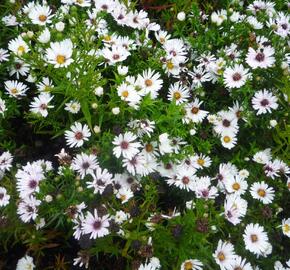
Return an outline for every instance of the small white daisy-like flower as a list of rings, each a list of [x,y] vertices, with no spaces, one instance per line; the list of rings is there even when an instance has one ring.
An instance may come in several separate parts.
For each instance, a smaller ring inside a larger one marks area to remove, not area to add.
[[[51,42],[50,44],[50,48],[46,48],[46,56],[47,62],[53,64],[55,68],[66,67],[70,65],[70,64],[75,61],[72,59],[73,48],[73,44],[71,40],[70,39],[66,39],[60,42]]]
[[[65,103],[65,108],[63,108],[67,111],[68,111],[73,114],[77,114],[80,111],[81,107],[80,103],[77,101],[73,100],[67,103]]]
[[[89,212],[87,214],[82,224],[82,226],[84,234],[90,234],[90,239],[94,239],[98,238],[103,237],[109,234],[109,229],[108,231],[109,223],[109,215],[105,215],[101,217],[98,214],[97,210],[95,208],[94,213],[94,215]]]
[[[38,215],[38,207],[41,203],[41,201],[37,200],[35,197],[31,196],[30,197],[26,197],[22,199],[22,200],[19,204],[17,209],[17,213],[20,217],[21,220],[25,223],[27,223],[31,221],[36,219]]]
[[[176,174],[176,178],[171,181],[167,181],[167,183],[172,184],[173,184],[179,188],[181,189],[185,189],[188,191],[194,191],[196,187],[196,183],[194,173],[193,175],[193,171],[188,170],[183,166],[178,166],[177,169]]]
[[[94,194],[100,193],[101,194],[103,193],[105,189],[108,185],[112,184],[112,174],[109,173],[107,169],[102,170],[100,167],[97,167],[95,171],[94,172],[90,174],[92,176],[93,180],[87,182],[87,187],[89,188],[93,188],[94,190]]]
[[[119,136],[116,136],[113,141],[112,144],[116,145],[115,146],[113,150],[114,155],[118,158],[122,155],[125,158],[130,159],[136,155],[138,152],[139,154],[139,149],[137,148],[141,147],[141,144],[138,142],[134,142],[137,138],[138,137],[131,132],[127,132],[123,135],[124,134],[119,134]]]
[[[263,168],[266,176],[271,178],[273,179],[277,177],[278,177],[279,173],[280,166],[279,168],[280,163],[279,161],[275,159],[274,161],[271,161],[265,164],[265,166]]]
[[[141,120],[136,119],[129,122],[128,125],[130,128],[136,132],[138,137],[143,137],[144,135],[148,135],[148,137],[151,137],[151,133],[153,133],[155,126],[155,121],[151,121],[148,119],[139,119]]]
[[[228,149],[232,149],[236,144],[237,143],[237,139],[234,133],[229,131],[225,131],[225,133],[224,131],[221,137],[221,140],[222,146]]]
[[[228,269],[231,270],[253,270],[253,269],[250,263],[247,262],[246,259],[241,258],[243,257],[237,256],[236,257],[234,264]]]
[[[74,261],[73,264],[75,266],[83,267],[84,266],[87,270],[89,266],[90,254],[86,251],[81,251],[77,253],[78,257],[73,260]]]
[[[218,196],[218,191],[216,187],[214,186],[209,186],[211,185],[211,181],[210,177],[206,176],[202,177],[195,178],[195,189],[196,197],[198,198],[202,198],[206,200],[211,199],[213,199]]]
[[[130,218],[130,214],[125,212],[121,210],[120,210],[116,212],[113,218],[114,220],[117,224],[121,224],[125,221],[128,220],[129,216]]]
[[[271,204],[274,198],[274,190],[273,188],[268,186],[264,181],[260,182],[254,182],[250,188],[250,192],[253,198],[256,199],[260,200],[263,204]]]
[[[262,151],[258,151],[253,157],[253,161],[254,161],[261,164],[266,164],[271,161],[272,157],[271,153],[271,149],[269,148],[266,149]]]
[[[123,101],[128,102],[129,106],[131,106],[134,108],[138,108],[138,104],[140,103],[141,99],[139,92],[137,92],[133,86],[124,82],[122,84],[118,86],[117,91],[118,91],[118,95]]]
[[[255,224],[251,223],[246,226],[243,236],[244,241],[245,245],[245,248],[251,252],[257,255],[263,255],[268,248],[269,242],[269,240],[267,234],[264,230],[264,227],[260,226],[259,224]]]
[[[2,48],[0,48],[0,63],[3,62],[8,61],[9,54],[8,51]]]
[[[33,260],[33,258],[27,255],[26,256],[18,260],[16,268],[16,270],[33,270],[35,267]]]
[[[278,108],[277,97],[274,95],[269,91],[265,89],[264,90],[258,91],[254,96],[252,99],[252,104],[254,109],[257,110],[257,115],[268,113],[271,113],[272,108],[274,110],[276,110]]]
[[[200,261],[196,259],[187,259],[189,260],[185,260],[181,265],[181,266],[180,270],[202,270],[203,268],[203,263]]]
[[[39,192],[39,184],[44,178],[43,170],[41,164],[37,164],[36,162],[32,163],[27,163],[22,169],[18,169],[18,170],[15,176],[17,180],[16,187],[17,191],[18,191],[21,198],[25,198],[35,192]]]
[[[114,45],[111,48],[107,47],[101,50],[101,54],[106,60],[106,61],[109,65],[113,65],[119,62],[122,62],[127,59],[127,58],[130,54],[131,53],[122,46],[118,46]]]
[[[138,153],[130,159],[124,158],[123,161],[123,167],[125,167],[129,173],[133,175],[140,174],[140,173],[143,174],[144,169],[144,165],[146,162],[145,157],[142,155]]]
[[[7,190],[5,188],[1,187],[0,188],[0,207],[1,207],[5,206],[9,204],[10,197],[11,196],[7,194]]]
[[[168,40],[170,39],[171,35],[167,33],[169,32],[165,31],[159,30],[161,31],[155,32],[155,36],[158,41],[162,44],[163,44]]]
[[[50,92],[54,87],[53,83],[52,82],[48,77],[46,77],[42,78],[42,81],[41,81],[36,84],[37,88],[38,91],[41,92]]]
[[[129,201],[129,199],[133,197],[134,195],[130,188],[126,188],[122,187],[124,188],[119,189],[116,195],[117,198],[120,199],[122,204],[123,204]]]
[[[248,204],[246,200],[242,199],[239,195],[235,194],[231,194],[226,196],[226,200],[224,202],[224,214],[226,219],[234,225],[236,225],[240,223],[241,222],[241,218],[245,216],[247,211]]]
[[[189,90],[187,87],[181,86],[183,85],[179,82],[177,82],[169,86],[169,92],[167,96],[168,100],[173,101],[178,105],[179,105],[188,101],[189,97],[190,97]]]
[[[201,155],[195,155],[192,160],[193,164],[193,165],[196,169],[200,169],[210,167],[211,163],[212,163],[211,158],[203,154],[199,154]]]
[[[4,101],[1,97],[0,99],[0,114],[4,115],[5,111],[7,110],[6,105],[5,99]]]
[[[245,84],[249,76],[249,69],[246,69],[242,66],[244,65],[235,64],[234,68],[230,67],[226,68],[223,75],[224,79],[225,86],[229,88],[239,88]]]
[[[18,97],[25,96],[26,94],[27,89],[28,91],[28,87],[24,84],[21,82],[19,82],[14,80],[12,81],[10,80],[5,82],[5,89],[11,97],[20,98]]]
[[[278,15],[275,21],[275,24],[276,28],[275,33],[283,38],[287,38],[289,36],[290,32],[290,25],[289,20],[290,22],[290,16],[283,13],[284,12],[280,12],[276,15]]]
[[[16,78],[19,79],[21,75],[22,76],[26,77],[29,72],[29,68],[30,66],[21,60],[17,59],[16,59],[12,66],[11,65],[9,75],[12,76],[15,74]]]
[[[48,108],[52,108],[54,107],[53,105],[49,105],[49,102],[54,98],[48,93],[40,93],[40,95],[39,96],[34,98],[30,105],[30,111],[36,114],[39,114],[44,117],[47,117],[48,113]]]
[[[87,141],[91,135],[91,133],[88,126],[85,123],[82,127],[82,124],[78,122],[75,122],[71,127],[69,131],[65,131],[65,136],[68,146],[72,148],[75,147],[81,147],[84,143],[84,141]]]
[[[192,122],[194,123],[198,123],[202,122],[205,117],[207,116],[208,112],[204,110],[200,109],[200,107],[203,102],[196,98],[193,102],[190,103],[185,106],[186,114],[183,120],[186,123]]]
[[[168,153],[172,153],[173,151],[173,147],[171,143],[171,139],[170,141],[169,136],[167,133],[162,133],[164,134],[159,135],[159,151],[161,155],[168,154]]]
[[[14,39],[9,41],[8,45],[8,49],[18,56],[21,56],[26,53],[30,51],[30,50],[27,44],[20,35],[19,37],[18,37]]]
[[[267,68],[273,66],[273,65],[275,62],[274,52],[275,52],[273,48],[269,46],[257,50],[257,51],[250,47],[247,54],[246,61],[249,66],[254,69],[259,68]]]
[[[148,70],[143,71],[142,76],[139,74],[137,79],[137,83],[141,88],[141,95],[145,95],[149,94],[152,99],[156,99],[158,95],[158,91],[162,88],[163,82],[162,78],[161,80],[160,78],[160,74],[149,68]]]
[[[225,180],[224,183],[226,189],[228,193],[233,193],[239,195],[241,195],[245,193],[248,187],[247,181],[240,177],[241,176],[236,175],[235,177],[231,177]]]
[[[12,166],[13,157],[9,151],[5,151],[7,152],[3,152],[0,156],[0,171],[6,172],[4,171],[9,171]]]
[[[282,222],[282,230],[283,234],[289,237],[290,237],[290,218],[286,219],[283,219]]]
[[[175,63],[184,63],[186,60],[186,54],[187,54],[185,45],[183,41],[183,40],[174,38],[176,39],[170,39],[165,42],[163,46],[164,49],[167,54],[167,59],[169,59]]]
[[[222,240],[219,240],[217,248],[214,253],[213,256],[217,264],[220,266],[221,270],[225,270],[229,268],[234,262],[236,258],[237,255],[235,254],[234,247],[231,243],[227,242],[222,242]]]
[[[93,172],[93,170],[97,169],[98,165],[98,162],[95,155],[82,153],[81,154],[77,154],[75,158],[73,160],[71,165],[72,169],[76,171],[80,174],[81,178],[84,178],[85,175],[94,173]]]
[[[211,78],[209,72],[202,67],[193,67],[193,72],[189,71],[188,74],[192,79],[192,87],[194,88],[198,88],[202,86],[202,83],[209,81],[210,81]]]
[[[36,4],[31,8],[29,13],[28,16],[32,22],[34,24],[41,25],[45,25],[51,23],[51,17],[52,19],[53,15],[51,15],[52,11],[49,6],[45,5]]]
[[[38,39],[37,39],[39,42],[44,44],[49,42],[51,38],[51,36],[50,32],[48,28],[45,28],[40,34],[38,37]]]
[[[235,114],[229,111],[222,111],[218,112],[216,121],[214,123],[214,131],[219,134],[223,135],[224,132],[229,132],[235,134],[238,132],[238,127],[239,129],[238,123],[238,119],[237,119]]]

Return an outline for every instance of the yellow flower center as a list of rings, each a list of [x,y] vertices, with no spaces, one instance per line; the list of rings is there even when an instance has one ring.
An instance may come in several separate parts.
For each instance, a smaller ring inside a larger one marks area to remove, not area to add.
[[[169,60],[166,64],[167,68],[170,70],[174,68],[174,64],[170,61]]]
[[[186,261],[188,262],[185,262],[184,266],[184,270],[192,270],[193,266],[193,265],[190,261]]]
[[[45,22],[47,20],[47,16],[43,15],[41,15],[38,17],[41,22]]]
[[[147,87],[152,86],[153,82],[151,81],[153,80],[147,79],[145,80],[145,84]]]
[[[236,182],[232,185],[232,188],[237,191],[240,189],[240,184]]]
[[[229,143],[231,140],[232,139],[228,136],[224,136],[223,139],[223,140],[225,143]]]
[[[165,38],[161,37],[160,38],[160,42],[162,45],[165,41]]]
[[[49,85],[45,85],[44,88],[44,92],[50,92],[51,88]]]
[[[175,92],[174,94],[174,98],[177,100],[178,100],[182,97],[181,96],[180,92]]]
[[[205,162],[205,160],[200,158],[197,160],[198,165],[203,166],[204,166]]]
[[[62,64],[65,63],[66,59],[67,58],[63,55],[57,55],[56,60],[56,61],[58,64]]]
[[[258,192],[257,192],[260,197],[265,197],[266,195],[266,193],[264,189],[258,189]]]
[[[18,51],[19,54],[21,54],[25,52],[25,47],[21,45],[22,46],[19,46],[17,51]]]
[[[127,98],[129,94],[130,93],[126,90],[124,91],[123,91],[121,95],[123,96],[121,97]]]
[[[283,229],[284,232],[286,233],[290,232],[290,226],[288,224],[284,224]]]
[[[15,88],[14,88],[9,91],[13,94],[17,94],[18,92],[19,91]]]
[[[126,195],[120,195],[120,197],[121,201],[125,201],[126,199]]]
[[[110,35],[106,35],[105,37],[104,35],[104,40],[109,42],[110,40],[111,42],[111,36]]]
[[[224,261],[225,260],[225,256],[223,252],[219,252],[217,257],[219,257],[217,258],[221,261]]]

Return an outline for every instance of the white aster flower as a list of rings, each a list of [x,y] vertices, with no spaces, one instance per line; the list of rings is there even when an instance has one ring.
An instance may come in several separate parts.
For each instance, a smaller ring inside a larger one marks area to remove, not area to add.
[[[54,108],[54,106],[53,105],[49,105],[49,102],[54,98],[48,93],[40,93],[40,95],[39,96],[34,98],[30,105],[30,111],[36,114],[39,114],[44,117],[47,117],[48,113],[48,108]]]
[[[18,56],[21,56],[26,53],[30,51],[30,49],[27,44],[20,35],[19,37],[18,37],[14,39],[9,41],[8,45],[8,49]]]
[[[252,68],[254,69],[259,68],[267,68],[273,66],[273,65],[275,62],[274,52],[275,52],[273,48],[269,46],[263,48],[256,50],[255,50],[251,47],[249,47],[248,53],[246,59],[247,64]]]
[[[245,248],[251,252],[257,255],[262,255],[267,251],[269,244],[269,240],[267,234],[264,230],[264,227],[260,226],[259,224],[255,224],[251,223],[246,226],[243,236],[244,241],[245,245]]]
[[[283,234],[289,237],[290,237],[290,218],[286,219],[283,219],[282,222],[282,230]]]
[[[87,141],[91,135],[91,133],[88,126],[85,123],[82,127],[82,124],[78,122],[76,122],[71,126],[71,130],[67,131],[65,131],[65,136],[68,146],[72,148],[73,147],[81,147],[84,143],[84,141]]]
[[[235,66],[233,67],[227,67],[224,72],[223,74],[225,86],[229,88],[239,88],[243,86],[246,82],[249,77],[249,69],[246,69],[242,66],[244,65],[235,64]]]
[[[119,134],[119,136],[116,136],[113,141],[112,144],[115,145],[115,146],[113,150],[114,155],[118,158],[122,155],[125,158],[130,159],[134,157],[138,152],[139,154],[139,149],[137,148],[141,147],[141,144],[138,142],[134,142],[137,138],[138,137],[131,132],[127,132],[123,135],[124,134]]]
[[[257,115],[268,113],[271,113],[272,108],[274,110],[276,110],[278,108],[277,97],[274,95],[269,91],[265,89],[260,91],[259,91],[256,93],[252,99],[252,104],[253,108],[257,111]]]
[[[50,48],[46,48],[46,58],[48,63],[53,64],[55,68],[66,67],[70,65],[70,64],[75,61],[72,59],[73,48],[73,44],[71,40],[70,39],[66,39],[60,42],[51,42],[50,44]]]
[[[273,188],[268,186],[264,181],[260,182],[254,182],[250,188],[250,192],[253,198],[256,199],[260,200],[263,204],[271,204],[274,198],[274,190]]]
[[[33,258],[27,255],[23,257],[24,258],[19,259],[17,263],[16,270],[33,270],[35,267],[33,260]]]
[[[235,254],[234,247],[231,243],[227,242],[222,242],[222,240],[219,240],[217,248],[214,253],[213,256],[217,264],[220,266],[221,270],[225,270],[229,268],[235,261],[237,255]]]
[[[189,260],[185,260],[181,265],[181,266],[180,270],[202,270],[203,268],[203,263],[200,261],[196,259],[187,259]]]
[[[94,173],[93,172],[93,170],[97,169],[98,165],[98,162],[96,156],[92,154],[88,154],[90,155],[83,153],[80,154],[77,154],[76,157],[72,160],[72,164],[71,165],[72,169],[76,171],[80,174],[81,178],[84,178],[85,175]]]
[[[0,188],[0,207],[1,207],[5,206],[9,204],[10,196],[11,195],[7,194],[7,190],[5,188],[1,187]]]
[[[28,14],[28,16],[32,22],[34,24],[41,25],[45,25],[51,23],[51,18],[52,20],[53,15],[51,15],[52,11],[49,6],[45,5],[35,4],[30,10]]]
[[[28,87],[24,84],[21,82],[19,82],[15,80],[12,81],[10,80],[5,82],[5,89],[11,97],[20,98],[18,97],[25,96],[26,94],[27,89],[28,91]]]
[[[87,214],[84,220],[83,221],[82,226],[84,234],[90,234],[90,239],[94,239],[98,238],[103,237],[109,234],[109,229],[108,231],[109,223],[109,215],[99,216],[97,211],[95,208],[94,213],[94,215],[89,212],[87,212]]]

